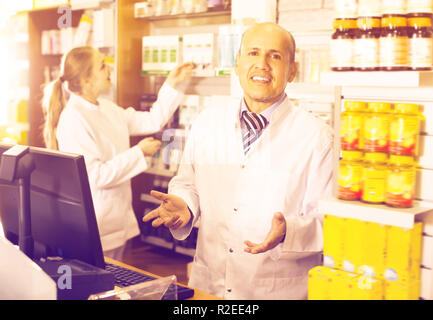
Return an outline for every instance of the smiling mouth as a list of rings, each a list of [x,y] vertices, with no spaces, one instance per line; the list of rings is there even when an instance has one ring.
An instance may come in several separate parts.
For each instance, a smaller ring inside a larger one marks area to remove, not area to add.
[[[271,78],[270,77],[260,76],[253,76],[249,78],[255,82],[262,83],[267,83],[271,82]]]

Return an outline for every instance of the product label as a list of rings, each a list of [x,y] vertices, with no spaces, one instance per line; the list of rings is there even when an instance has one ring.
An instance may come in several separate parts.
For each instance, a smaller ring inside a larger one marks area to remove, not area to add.
[[[412,68],[428,68],[432,67],[433,63],[433,38],[412,38],[409,42],[409,63]]]
[[[401,207],[408,207],[412,205],[414,196],[415,180],[415,169],[411,170],[388,170],[388,175],[386,189],[386,203],[390,205]]]
[[[153,49],[152,52],[152,63],[158,63],[159,61],[159,50],[157,49]]]
[[[376,203],[384,202],[386,197],[386,181],[385,177],[382,179],[375,179],[371,178],[367,179],[364,180],[362,200],[369,202]]]
[[[387,152],[388,150],[389,124],[389,120],[388,116],[381,116],[371,115],[366,117],[364,127],[364,150],[372,152]]]
[[[344,67],[352,67],[353,65],[352,57],[353,51],[352,53],[353,47],[353,40],[349,39],[335,39],[331,41],[331,67],[341,68]]]
[[[417,155],[418,139],[420,123],[419,119],[416,117],[404,117],[400,118],[396,118],[391,121],[390,128],[390,144],[389,149],[390,153],[394,154],[409,155]]]
[[[343,116],[341,120],[341,128],[340,132],[341,140],[341,148],[344,150],[358,150],[362,148],[361,143],[361,131],[363,124],[363,118],[361,115],[357,115],[353,114],[353,115],[348,114]]]
[[[380,65],[383,67],[408,67],[408,38],[404,37],[385,37],[380,39]]]
[[[141,62],[145,63],[149,63],[151,62],[150,58],[151,58],[150,48],[145,48],[143,51],[143,61]]]
[[[354,48],[354,66],[360,68],[373,68],[379,66],[379,39],[357,39],[353,42],[355,43]]]
[[[339,170],[338,187],[338,197],[341,199],[351,200],[356,199],[360,199],[362,194],[362,179],[363,169],[362,165],[358,164],[351,164],[353,165],[340,166]]]

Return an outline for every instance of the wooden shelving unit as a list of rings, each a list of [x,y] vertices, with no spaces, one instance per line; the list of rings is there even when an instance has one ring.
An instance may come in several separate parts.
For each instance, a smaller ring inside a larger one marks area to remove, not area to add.
[[[29,145],[43,147],[44,145],[42,134],[43,118],[43,113],[41,104],[41,100],[43,96],[44,72],[44,68],[47,66],[51,67],[60,65],[61,59],[61,55],[41,55],[41,37],[44,30],[58,29],[57,23],[60,15],[57,11],[57,7],[52,7],[33,10],[28,12],[29,26],[29,92]],[[72,11],[72,27],[77,27],[81,16],[83,12],[82,10]]]

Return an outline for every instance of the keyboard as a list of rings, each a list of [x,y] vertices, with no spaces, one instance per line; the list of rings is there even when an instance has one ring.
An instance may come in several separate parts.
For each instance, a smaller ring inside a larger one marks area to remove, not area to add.
[[[105,270],[113,274],[115,279],[114,285],[120,287],[125,287],[147,281],[151,281],[157,279],[157,278],[141,273],[109,263],[106,264]],[[162,298],[162,300],[173,300],[175,297],[176,288],[177,291],[178,300],[184,300],[193,296],[195,291],[193,289],[174,284],[171,284]]]

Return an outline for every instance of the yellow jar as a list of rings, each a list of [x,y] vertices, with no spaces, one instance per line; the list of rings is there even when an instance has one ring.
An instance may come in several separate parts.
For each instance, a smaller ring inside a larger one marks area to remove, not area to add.
[[[363,172],[362,151],[342,151],[342,159],[339,163],[338,190],[338,198],[345,200],[358,200],[361,198],[362,190],[362,176]]]
[[[386,195],[386,199],[385,201],[387,205],[397,207],[412,207],[415,191],[416,171],[414,158],[412,156],[390,155],[387,172]]]
[[[421,118],[419,112],[419,104],[404,103],[400,103],[395,105],[393,114],[391,118],[390,129],[390,142],[389,151],[391,154],[416,156],[418,152],[418,141],[420,129],[420,122]]]
[[[362,137],[363,119],[364,113],[367,107],[367,103],[358,101],[345,101],[345,111],[341,115],[340,141],[342,150],[362,150]]]
[[[363,148],[365,152],[388,152],[389,136],[389,126],[391,107],[391,103],[375,102],[369,102],[367,108],[367,112],[364,119],[364,144]]]
[[[386,193],[387,161],[387,153],[371,153],[369,152],[364,155],[362,196],[361,195],[361,200],[365,202],[372,203],[382,203],[385,201]]]

